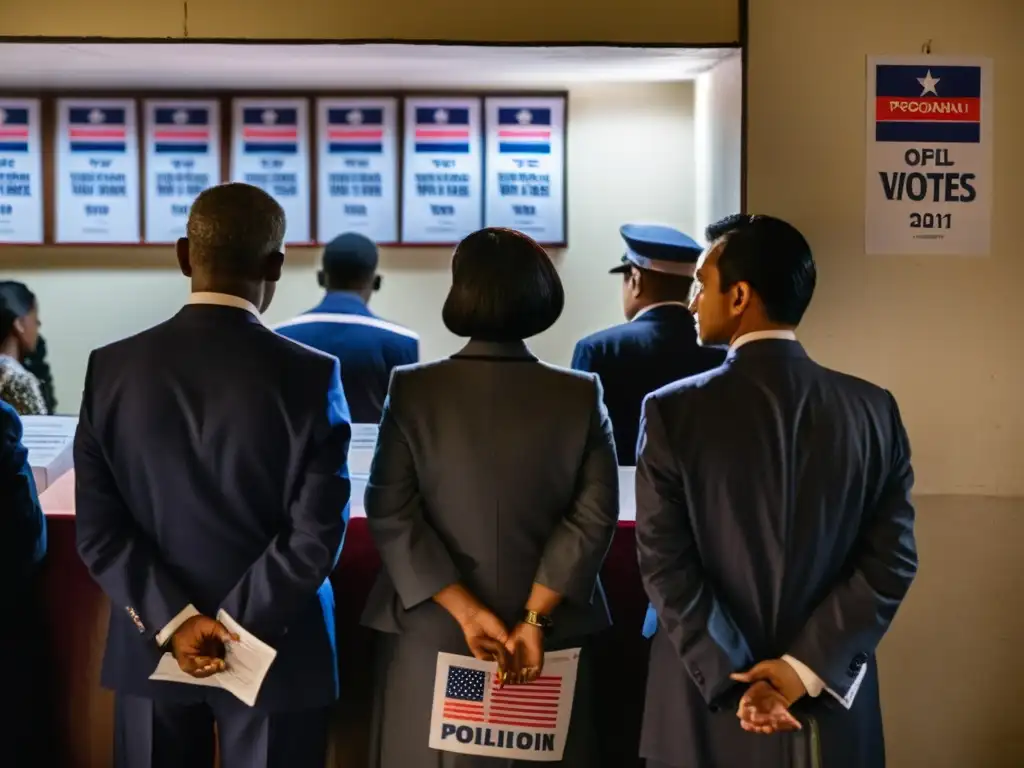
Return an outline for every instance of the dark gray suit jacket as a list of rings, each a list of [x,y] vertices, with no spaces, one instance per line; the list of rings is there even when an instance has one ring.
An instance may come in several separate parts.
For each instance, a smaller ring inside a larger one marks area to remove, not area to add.
[[[189,603],[211,617],[221,608],[279,652],[256,699],[258,709],[287,710],[326,705],[338,696],[332,589],[328,579],[339,554],[348,514],[350,487],[346,461],[351,428],[337,360],[275,334],[246,310],[228,306],[189,305],[164,324],[91,353],[75,443],[77,545],[81,557],[112,603],[102,683],[120,692],[145,697],[193,701],[228,693],[198,686],[148,681],[161,655],[154,636]]]
[[[457,624],[430,597],[459,579],[510,626],[518,621],[534,580],[566,596],[555,614],[551,641],[591,634],[611,624],[598,576],[618,519],[618,476],[612,432],[597,376],[564,370],[537,361],[522,344],[469,343],[458,355],[435,363],[395,368],[385,406],[365,500],[369,528],[385,565],[368,599],[363,618],[365,625],[388,633],[415,633],[426,642],[447,645],[462,637]]]
[[[790,766],[806,735],[767,738],[742,732],[735,717],[736,698],[742,690],[728,676],[760,660],[788,654],[808,665],[837,695],[846,696],[865,662],[870,666],[849,712],[825,691],[819,699],[806,699],[799,710],[818,728],[824,767],[877,768],[884,764],[874,652],[916,574],[917,560],[910,493],[913,482],[909,445],[894,398],[880,387],[816,365],[794,341],[761,340],[732,351],[722,367],[660,389],[645,400],[637,469],[637,544],[644,587],[658,614],[658,631],[653,639],[641,754],[669,765],[710,767]]]

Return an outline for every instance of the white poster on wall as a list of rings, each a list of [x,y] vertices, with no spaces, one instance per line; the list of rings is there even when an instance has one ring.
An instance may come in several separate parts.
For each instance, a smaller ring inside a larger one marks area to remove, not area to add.
[[[405,99],[405,129],[404,152],[402,242],[416,244],[453,244],[483,226],[481,100],[471,97],[425,97]]]
[[[56,242],[61,243],[135,243],[140,241],[139,163],[135,101],[131,99],[59,99],[57,105],[58,113],[56,167]]]
[[[36,99],[0,99],[0,243],[22,243],[37,244],[43,242],[43,197],[41,159],[40,102]]]
[[[922,55],[907,57],[869,57],[867,61],[867,121],[866,250],[867,254],[989,254],[991,234],[993,125],[992,60],[976,58],[944,58]]]
[[[184,236],[189,211],[194,199],[204,190],[221,182],[221,168],[219,103],[215,100],[148,100],[145,105],[145,161],[146,189],[145,241],[151,243],[171,243]]]
[[[565,242],[565,122],[565,97],[488,97],[485,102],[486,148],[486,202],[485,225],[511,228],[524,232],[543,244],[561,244]]]
[[[351,98],[347,99],[320,99],[317,104],[318,120],[318,240],[325,243],[343,232],[358,232],[378,243],[393,243],[398,240],[397,115],[397,100],[393,98]]]
[[[261,188],[276,199],[285,211],[287,221],[286,242],[299,244],[311,242],[309,180],[310,153],[309,148],[308,103],[305,98],[240,98],[233,101],[233,129],[231,179]]]

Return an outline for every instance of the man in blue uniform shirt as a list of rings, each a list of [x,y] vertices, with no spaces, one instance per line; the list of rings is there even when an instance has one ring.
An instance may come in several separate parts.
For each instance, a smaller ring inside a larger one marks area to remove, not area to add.
[[[620,466],[634,466],[642,400],[647,394],[671,382],[716,367],[724,361],[725,351],[698,347],[694,321],[688,307],[695,266],[703,248],[684,233],[666,226],[626,224],[619,230],[627,247],[621,263],[609,272],[622,275],[623,304],[627,322],[588,336],[577,343],[571,365],[575,369],[599,374],[604,388],[604,398],[612,421]]]
[[[363,235],[347,233],[334,238],[325,248],[317,281],[327,294],[319,305],[305,313],[276,327],[280,334],[336,357],[340,360],[342,381],[354,423],[378,423],[388,386],[393,367],[419,362],[419,337],[415,332],[379,318],[367,307],[371,294],[380,289],[381,279],[377,273],[378,252],[375,244]]]

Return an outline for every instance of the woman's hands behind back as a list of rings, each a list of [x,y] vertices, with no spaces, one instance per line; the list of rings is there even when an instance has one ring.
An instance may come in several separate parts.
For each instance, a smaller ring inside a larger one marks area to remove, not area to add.
[[[505,644],[509,662],[509,675],[505,682],[512,684],[521,684],[530,683],[537,679],[542,673],[544,664],[544,639],[543,630],[538,626],[524,622],[516,625]]]
[[[464,616],[459,622],[471,654],[478,659],[498,662],[499,674],[508,669],[508,656],[506,650],[506,644],[509,638],[508,632],[502,621],[492,612],[481,606]]]

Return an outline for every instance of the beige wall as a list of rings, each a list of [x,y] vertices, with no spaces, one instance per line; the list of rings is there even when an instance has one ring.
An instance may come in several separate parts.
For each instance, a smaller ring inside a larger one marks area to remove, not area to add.
[[[618,225],[631,220],[662,222],[691,232],[694,228],[693,82],[665,84],[592,85],[573,88],[569,98],[570,123],[568,136],[569,248],[555,254],[567,292],[566,307],[560,322],[530,343],[541,358],[568,365],[575,340],[594,330],[621,321],[621,281],[606,272],[622,255]],[[77,412],[89,350],[139,331],[172,315],[187,297],[188,283],[175,269],[173,251],[163,248],[89,249],[4,246],[0,251],[0,273],[28,283],[38,296],[61,412]],[[441,322],[440,309],[450,283],[450,249],[388,249],[382,253],[383,289],[372,304],[381,315],[415,329],[421,334],[421,355],[427,360],[455,352],[461,342],[446,331]],[[321,297],[315,281],[317,250],[294,248],[287,251],[287,267],[267,319],[274,323],[310,308]]]
[[[1024,733],[1011,706],[1024,690],[1024,632],[1019,587],[1024,581],[1020,544],[1024,539],[1024,386],[1024,317],[1016,308],[1024,270],[1018,234],[1024,158],[1019,138],[1024,124],[1024,101],[1019,83],[1024,79],[1024,3],[1019,0],[868,0],[840,3],[817,0],[751,0],[749,61],[748,208],[789,218],[807,233],[819,263],[820,285],[801,336],[818,360],[889,386],[898,398],[911,435],[918,481],[918,531],[921,573],[879,654],[888,754],[893,768],[998,768],[1024,765]],[[993,249],[990,257],[867,257],[863,252],[865,161],[865,54],[915,54],[929,37],[935,55],[988,55],[995,60],[995,164]]]
[[[742,53],[737,51],[710,70],[699,75],[695,80],[694,117],[696,192],[696,227],[699,234],[711,223],[740,210],[742,202]]]
[[[819,262],[821,279],[803,337],[820,360],[889,386],[902,406],[915,451],[920,492],[1024,496],[1024,408],[1020,407],[1024,366],[1024,315],[1014,309],[1024,273],[1017,221],[1024,161],[1022,145],[1024,50],[1019,38],[1024,25],[1024,3],[1017,0],[876,0],[840,4],[815,0],[752,0],[749,78],[748,208],[789,218],[806,232]],[[926,38],[933,38],[933,54],[987,55],[995,58],[995,163],[993,251],[989,258],[864,256],[865,143],[864,118],[866,53],[916,54]]]

